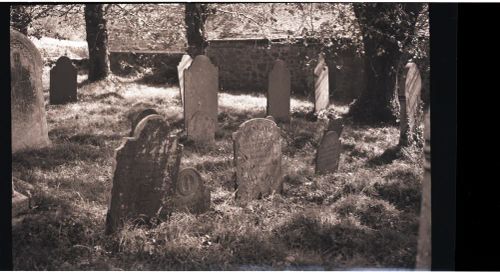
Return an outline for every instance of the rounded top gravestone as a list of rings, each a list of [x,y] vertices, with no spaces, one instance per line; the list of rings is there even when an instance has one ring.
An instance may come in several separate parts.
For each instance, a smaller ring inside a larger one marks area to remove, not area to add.
[[[273,116],[277,122],[290,122],[290,100],[291,78],[289,69],[288,69],[285,61],[279,59],[275,61],[273,68],[269,74],[268,83],[267,106],[267,114]]]
[[[74,66],[69,58],[65,56],[61,56],[57,61],[55,66],[51,69],[50,74],[50,95],[49,99],[51,104],[64,104],[70,102],[77,102],[77,70]]]

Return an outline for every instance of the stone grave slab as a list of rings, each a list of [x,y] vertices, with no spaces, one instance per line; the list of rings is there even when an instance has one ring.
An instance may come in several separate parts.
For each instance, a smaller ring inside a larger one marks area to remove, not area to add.
[[[267,110],[267,115],[273,116],[277,122],[290,122],[290,101],[291,83],[291,79],[290,72],[286,65],[285,61],[279,59],[275,61],[273,68],[269,74],[268,83]]]
[[[50,74],[50,91],[49,89],[50,96],[49,98],[50,104],[56,105],[59,104],[65,104],[71,102],[77,102],[77,70],[74,66],[69,58],[65,56],[61,56],[57,61],[55,66],[51,69]]]

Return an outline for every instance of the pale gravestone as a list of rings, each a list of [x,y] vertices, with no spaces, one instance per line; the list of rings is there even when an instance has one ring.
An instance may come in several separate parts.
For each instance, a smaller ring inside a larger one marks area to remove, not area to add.
[[[269,74],[268,83],[267,110],[267,115],[273,116],[277,122],[290,122],[290,99],[291,79],[290,72],[283,60],[279,59],[275,61],[273,68]]]
[[[424,136],[425,140],[424,149],[424,176],[422,188],[422,196],[420,218],[419,235],[417,251],[416,268],[424,270],[430,270],[432,261],[432,243],[431,204],[431,146],[430,123],[430,114],[428,111],[425,117],[425,127]]]
[[[417,65],[410,61],[405,67],[405,74],[399,81],[399,94],[398,92],[400,107],[400,143],[404,145],[412,142],[416,136],[416,131],[421,121],[422,113],[420,108],[421,102],[421,94],[422,80]]]
[[[203,55],[199,55],[194,60],[190,67],[184,71],[184,115],[185,127],[188,139],[200,144],[213,145],[215,141],[215,133],[217,128],[218,94],[219,85],[218,82],[218,68],[213,65],[208,57]]]
[[[318,62],[314,70],[315,93],[315,97],[314,110],[316,113],[327,108],[329,104],[329,75],[328,66],[327,66],[324,58],[324,54],[319,54]]]
[[[316,167],[315,172],[318,174],[325,174],[337,172],[339,163],[341,151],[342,151],[340,138],[343,128],[343,126],[340,120],[330,120],[329,126],[322,139],[316,155]]]
[[[169,165],[179,166],[180,158],[175,158],[173,151],[177,142],[169,134],[170,130],[167,122],[160,115],[148,115],[137,124],[133,137],[127,137],[124,142],[116,151],[111,201],[106,220],[106,233],[112,233],[127,220],[143,219],[146,223],[150,218],[161,216],[164,198],[173,187],[173,177]],[[177,162],[172,163],[173,159]]]
[[[282,159],[280,130],[276,123],[268,118],[256,118],[247,121],[240,125],[239,129],[233,134],[234,148],[234,159],[236,167],[236,183],[238,190],[235,198],[242,203],[253,199],[257,199],[275,192],[281,193],[283,185],[282,171],[281,164]]]
[[[193,168],[185,168],[179,172],[174,189],[175,194],[172,198],[172,205],[174,210],[179,211],[185,211],[193,213],[202,213],[206,211],[210,208],[210,191],[203,183],[201,175]]]
[[[42,70],[43,64],[41,56],[39,52],[32,42],[24,35],[16,31],[11,29],[10,34],[11,92],[12,153],[22,150],[42,148],[51,144],[48,135],[48,131],[42,86]]]
[[[185,69],[189,68],[193,60],[189,55],[185,54],[182,58],[178,66],[177,65],[178,73],[179,85],[180,95],[182,106],[184,103],[184,73]]]
[[[77,71],[68,57],[62,55],[57,61],[55,66],[51,69],[50,74],[50,104],[64,104],[70,102],[77,102]]]

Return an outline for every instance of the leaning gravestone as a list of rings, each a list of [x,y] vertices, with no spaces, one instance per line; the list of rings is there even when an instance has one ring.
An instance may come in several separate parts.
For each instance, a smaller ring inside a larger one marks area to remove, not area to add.
[[[49,97],[50,104],[64,104],[70,102],[77,102],[77,71],[68,57],[62,55],[57,61],[55,66],[51,69],[50,74],[50,99]]]
[[[421,94],[422,80],[417,65],[410,61],[405,67],[406,75],[402,77],[399,83],[399,88],[400,116],[400,143],[405,145],[413,141],[416,135],[416,131],[422,118],[422,113],[420,108],[421,102]]]
[[[217,128],[218,94],[218,68],[213,65],[208,57],[203,55],[199,55],[194,60],[190,67],[184,71],[184,115],[185,127],[188,139],[200,144],[213,145],[215,141],[215,133]]]
[[[337,171],[339,163],[341,151],[341,143],[340,138],[343,128],[341,120],[330,120],[328,128],[323,137],[317,152],[316,159],[316,167],[315,172],[318,174],[322,174],[333,173]]]
[[[323,53],[319,54],[318,62],[314,70],[315,94],[315,99],[314,110],[316,113],[327,108],[329,104],[329,74],[328,67],[326,64]]]
[[[269,75],[268,82],[267,112],[267,115],[270,115],[274,117],[276,121],[281,122],[290,122],[290,97],[291,81],[290,72],[287,67],[285,62],[283,60],[277,59]]]
[[[173,178],[170,173],[169,165],[172,160],[178,160],[171,151],[177,142],[169,136],[169,125],[160,115],[148,115],[137,124],[133,137],[127,137],[124,142],[116,151],[116,160],[114,168],[113,184],[111,200],[106,220],[106,233],[112,233],[127,220],[141,219],[145,221],[153,217],[160,216],[164,196],[169,194],[169,190],[173,189]]]
[[[10,31],[10,54],[11,76],[11,105],[12,153],[22,150],[41,148],[50,145],[50,141],[48,137],[48,132],[42,87],[42,71],[43,63],[39,52],[32,42],[24,35],[12,29]]]
[[[180,96],[182,104],[184,104],[184,73],[185,69],[189,68],[193,60],[189,55],[185,54],[182,58],[178,66],[177,65],[178,73],[179,84]]]
[[[283,180],[281,170],[281,159],[282,155],[280,130],[276,123],[267,118],[256,118],[247,121],[240,125],[238,131],[233,134],[234,148],[234,159],[236,167],[236,184],[238,188],[236,196],[238,201],[245,202],[253,199],[257,199],[275,192],[282,192]]]
[[[172,198],[172,205],[174,210],[179,211],[185,211],[193,213],[202,213],[206,211],[210,208],[210,190],[204,186],[202,178],[198,171],[193,168],[186,168],[180,171],[174,184],[174,190],[175,194]]]

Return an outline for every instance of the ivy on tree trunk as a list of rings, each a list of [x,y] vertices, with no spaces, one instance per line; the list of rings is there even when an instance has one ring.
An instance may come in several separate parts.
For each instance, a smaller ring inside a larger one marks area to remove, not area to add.
[[[206,4],[194,3],[185,3],[185,15],[186,35],[188,47],[186,52],[193,58],[197,56],[205,53],[205,49],[207,45],[205,34],[205,22],[207,18],[208,9]]]
[[[11,8],[11,26],[23,34],[27,36],[28,34],[28,26],[32,23],[32,19],[30,15],[26,10],[26,6],[18,5],[12,5]]]
[[[89,71],[88,80],[91,82],[106,78],[110,73],[109,59],[108,54],[108,48],[107,44],[108,40],[106,24],[106,21],[104,17],[103,4],[85,4],[85,10],[84,8],[86,27],[86,31],[89,56]]]

